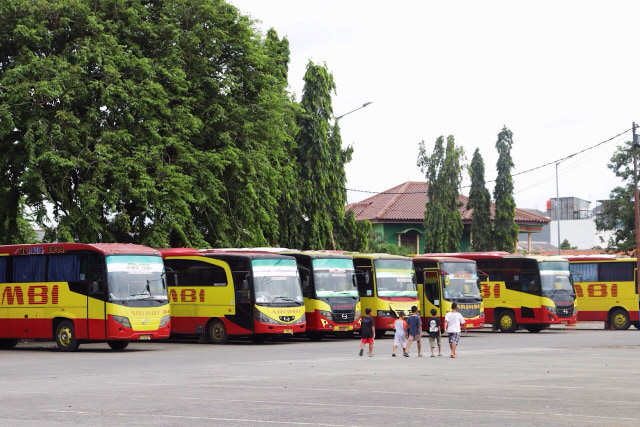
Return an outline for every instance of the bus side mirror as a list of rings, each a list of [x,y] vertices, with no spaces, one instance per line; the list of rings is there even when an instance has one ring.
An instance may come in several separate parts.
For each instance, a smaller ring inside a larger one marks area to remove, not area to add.
[[[356,273],[352,274],[352,279],[353,287],[357,287],[357,283],[356,274],[354,274]]]

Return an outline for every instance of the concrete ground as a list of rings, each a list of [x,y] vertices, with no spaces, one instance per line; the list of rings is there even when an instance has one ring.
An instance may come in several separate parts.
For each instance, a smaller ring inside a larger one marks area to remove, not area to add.
[[[443,357],[428,357],[418,358],[415,345],[411,350],[411,358],[391,357],[392,337],[377,339],[373,357],[358,357],[359,340],[333,339],[311,342],[303,338],[257,344],[242,339],[226,345],[197,344],[197,340],[133,343],[123,352],[114,352],[105,344],[85,344],[75,353],[60,353],[52,342],[23,342],[15,349],[0,352],[0,425],[12,426],[125,425],[180,426],[314,425],[334,426],[444,425],[451,426],[620,426],[640,424],[640,358],[640,335],[635,327],[627,331],[604,330],[602,323],[581,323],[572,327],[557,327],[534,334],[522,330],[508,335],[486,329],[462,335],[458,359],[449,358],[448,345],[443,337]]]

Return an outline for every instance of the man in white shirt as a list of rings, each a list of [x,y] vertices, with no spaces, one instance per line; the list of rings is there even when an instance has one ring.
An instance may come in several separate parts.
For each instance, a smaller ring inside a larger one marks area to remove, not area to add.
[[[448,337],[451,350],[451,358],[457,357],[456,348],[460,338],[461,326],[462,324],[465,332],[466,332],[466,324],[464,318],[461,314],[457,312],[457,303],[453,302],[452,305],[452,311],[448,312],[445,317],[444,326],[448,334]]]

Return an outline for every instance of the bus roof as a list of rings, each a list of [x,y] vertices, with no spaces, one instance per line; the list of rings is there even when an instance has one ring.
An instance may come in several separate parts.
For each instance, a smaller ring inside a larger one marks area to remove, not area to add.
[[[206,249],[184,248],[169,248],[158,250],[162,254],[163,258],[171,257],[190,256],[198,256],[223,259],[223,258],[240,257],[255,259],[265,258],[283,258],[292,259],[291,255],[277,251],[271,251],[263,250],[266,248],[226,248]]]
[[[62,254],[73,251],[92,251],[101,253],[105,255],[126,254],[155,255],[160,255],[159,250],[142,245],[126,243],[93,243],[89,244],[81,243],[42,243],[38,244],[6,245],[0,245],[0,254],[13,255],[46,254]]]
[[[344,253],[351,256],[354,258],[358,258],[379,259],[405,259],[410,260],[410,258],[405,256],[388,254],[386,253],[366,253],[348,252]]]
[[[439,256],[457,258],[462,258],[472,260],[497,259],[523,259],[521,258],[534,259],[540,261],[564,261],[566,259],[555,256],[541,255],[524,255],[498,251],[492,251],[488,252],[470,252],[448,253],[426,254],[423,256]]]
[[[307,251],[285,252],[286,255],[290,255],[296,257],[306,257],[314,259],[348,259],[352,261],[353,257],[344,253],[336,253],[325,251],[314,251],[311,250]]]
[[[438,263],[447,262],[452,262],[471,263],[475,263],[475,260],[470,259],[466,258],[448,257],[443,256],[421,255],[411,255],[410,258],[415,261],[419,261],[440,262]]]
[[[596,254],[592,255],[562,255],[558,257],[566,259],[570,262],[578,262],[611,261],[634,261],[638,260],[634,257],[628,256],[620,256],[604,254]]]

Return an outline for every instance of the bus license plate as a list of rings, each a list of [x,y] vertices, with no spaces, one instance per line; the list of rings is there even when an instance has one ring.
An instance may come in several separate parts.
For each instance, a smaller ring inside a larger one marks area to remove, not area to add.
[[[341,332],[347,331],[349,330],[348,327],[342,326],[341,328],[340,326],[338,330]]]
[[[151,340],[151,335],[147,334],[144,334],[139,336],[139,340]]]
[[[288,334],[286,333],[291,334],[293,333],[293,329],[285,329],[284,328],[283,333]]]

